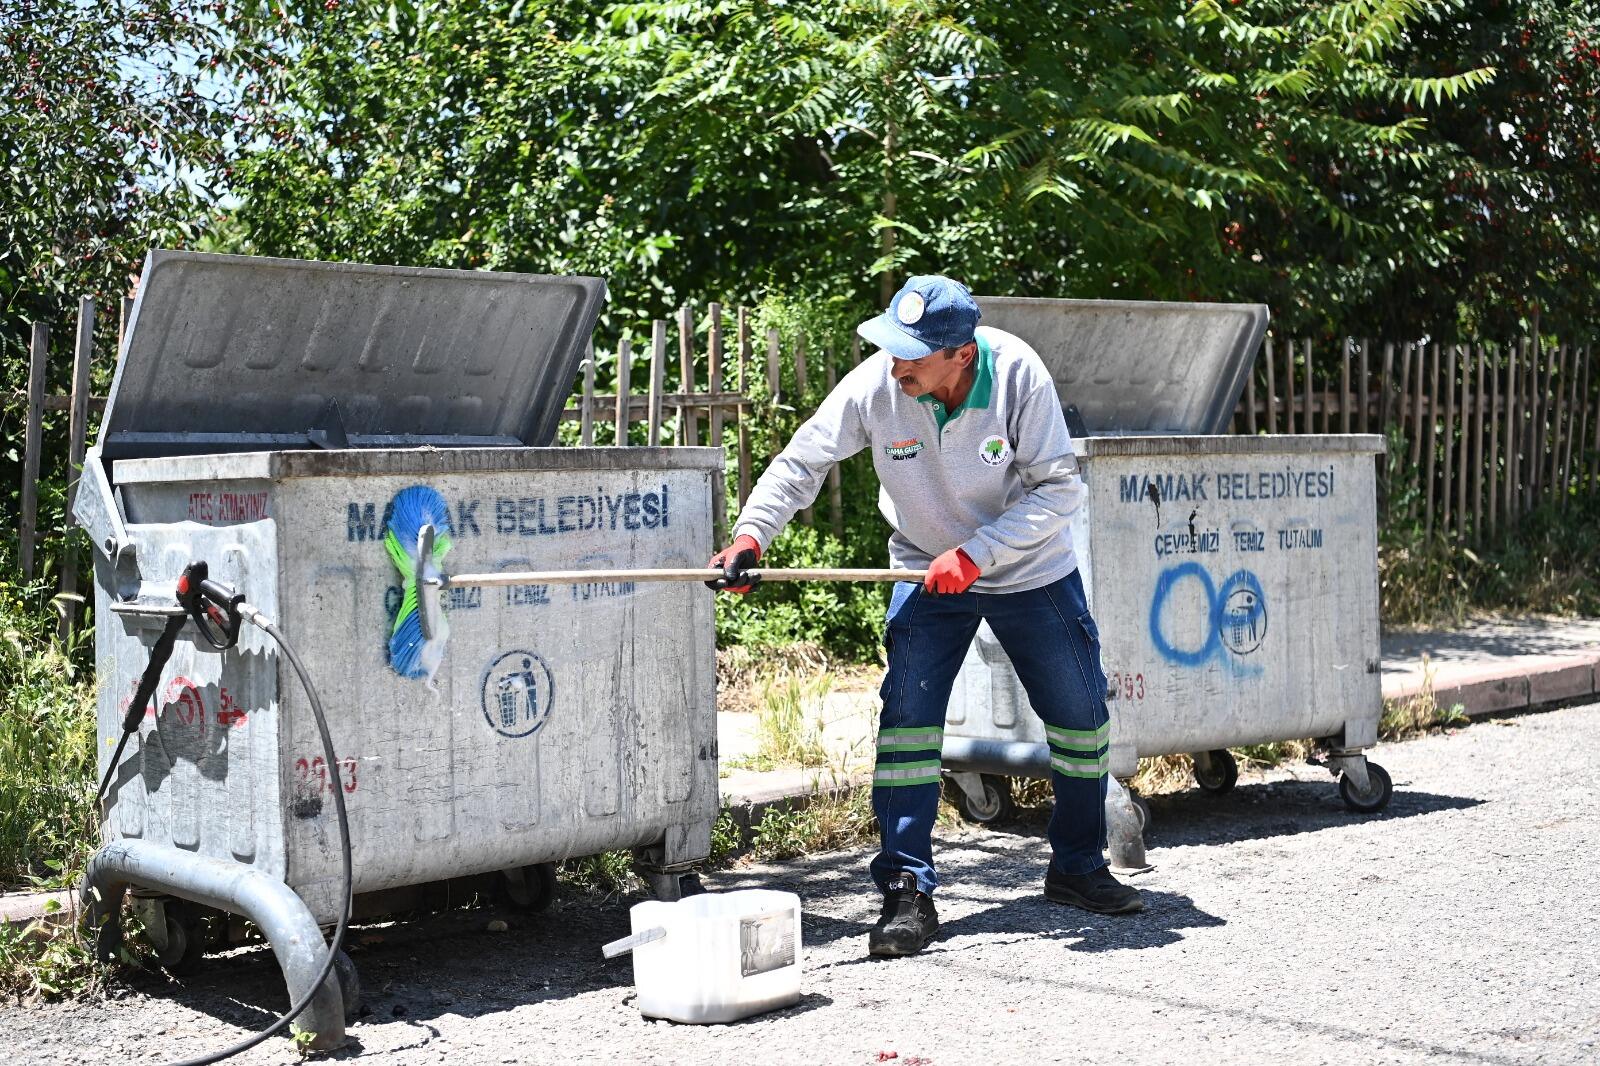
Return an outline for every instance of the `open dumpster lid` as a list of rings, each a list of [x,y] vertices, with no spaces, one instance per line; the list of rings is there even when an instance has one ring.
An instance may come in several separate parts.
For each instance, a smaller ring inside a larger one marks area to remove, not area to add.
[[[323,262],[154,250],[148,255],[98,440],[104,459],[321,447],[544,445],[551,443],[606,289],[602,279]]]
[[[1226,432],[1268,322],[1266,305],[978,297],[983,324],[1020,336],[1036,350],[1054,378],[1062,404],[1077,406],[1091,434],[1214,434]]]

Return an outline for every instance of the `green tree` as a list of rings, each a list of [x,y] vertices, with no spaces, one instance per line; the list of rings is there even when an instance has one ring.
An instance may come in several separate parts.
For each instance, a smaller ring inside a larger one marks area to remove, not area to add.
[[[223,42],[201,3],[178,0],[117,0],[92,6],[69,0],[14,0],[0,8],[0,293],[0,357],[8,390],[26,387],[30,320],[52,325],[56,355],[50,389],[66,390],[72,319],[79,295],[96,295],[102,308],[100,350],[109,351],[119,303],[149,246],[192,241],[204,228],[213,186],[224,177],[224,139],[235,124],[225,90],[203,76]],[[19,442],[0,457],[7,530],[16,529],[14,505],[19,477]],[[51,417],[46,441],[53,446],[46,474],[58,466],[65,417]],[[8,440],[20,442],[22,408],[7,405]],[[46,486],[45,500],[60,521],[58,486]]]

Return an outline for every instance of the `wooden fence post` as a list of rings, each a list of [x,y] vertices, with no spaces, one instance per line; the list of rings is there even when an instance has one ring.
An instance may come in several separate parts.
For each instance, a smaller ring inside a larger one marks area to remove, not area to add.
[[[749,428],[749,412],[742,407],[737,409],[738,443],[738,502],[741,510],[750,494],[752,479]],[[737,391],[745,397],[752,353],[752,340],[748,309],[741,306],[738,312],[738,341],[739,355],[737,377]]]
[[[1468,471],[1470,411],[1472,395],[1470,345],[1455,345],[1456,356],[1451,363],[1460,373],[1458,432],[1456,463],[1456,526],[1458,539],[1464,539],[1468,530]]]
[[[627,447],[629,442],[629,426],[631,394],[631,341],[624,336],[619,343],[617,357],[617,386],[615,408],[615,447]]]
[[[1359,359],[1359,375],[1358,419],[1357,432],[1366,433],[1370,431],[1369,405],[1370,399],[1370,364],[1369,351],[1371,344],[1370,338],[1362,337]]]
[[[1472,535],[1475,542],[1482,541],[1485,468],[1484,428],[1486,388],[1485,381],[1485,355],[1481,342],[1469,347],[1468,351],[1474,356],[1475,374],[1473,390],[1472,447],[1471,479],[1473,500]]]
[[[1313,418],[1313,341],[1307,337],[1304,341],[1304,357],[1305,369],[1302,420],[1302,433],[1311,434],[1315,433]]]
[[[1265,338],[1266,390],[1266,424],[1268,434],[1277,434],[1277,408],[1274,367],[1275,356],[1274,347],[1274,339],[1270,334]]]
[[[1577,348],[1574,343],[1563,343],[1563,372],[1561,415],[1559,421],[1559,444],[1557,485],[1563,511],[1569,506],[1571,494],[1570,487],[1570,476],[1572,441],[1576,410]]]
[[[807,356],[806,335],[802,332],[797,335],[795,343],[794,360],[795,384],[795,402],[797,413],[804,415],[808,413],[798,410],[805,402],[807,379]],[[803,525],[810,527],[814,524],[814,516],[812,507],[806,506],[799,511],[798,518]]]
[[[77,616],[78,573],[76,544],[71,532],[75,525],[72,515],[72,507],[86,449],[87,419],[91,387],[90,376],[96,309],[93,297],[84,296],[80,298],[69,408],[69,437],[66,506],[61,561],[60,591],[66,594],[58,620],[58,639],[65,643],[75,625]]]
[[[1570,425],[1573,406],[1568,398],[1573,392],[1573,382],[1576,359],[1567,359],[1578,354],[1571,343],[1562,343],[1562,379],[1555,384],[1555,449],[1550,458],[1550,469],[1554,469],[1555,490],[1562,495],[1562,511],[1566,510],[1566,503],[1572,494],[1566,488],[1566,458],[1571,455],[1573,444],[1573,433]]]
[[[656,318],[652,321],[647,423],[647,446],[655,447],[661,443],[659,435],[662,421],[662,397],[667,349],[667,322]]]
[[[1445,414],[1443,424],[1444,443],[1441,488],[1441,500],[1442,512],[1440,524],[1441,533],[1448,537],[1452,529],[1452,500],[1455,489],[1453,478],[1454,464],[1453,460],[1456,449],[1456,402],[1457,388],[1456,375],[1459,365],[1459,349],[1456,344],[1447,345],[1448,361],[1443,376],[1443,387],[1445,391]],[[1459,521],[1459,510],[1454,513]]]
[[[1583,445],[1588,438],[1593,424],[1600,424],[1600,417],[1592,424],[1590,419],[1596,416],[1592,401],[1593,378],[1592,369],[1592,351],[1590,345],[1585,344],[1583,350],[1583,377],[1581,387],[1583,398],[1583,421],[1577,439],[1579,454],[1577,461],[1576,476],[1577,488],[1580,493],[1593,493],[1595,490],[1590,472],[1595,459]]]
[[[835,537],[842,540],[844,536],[844,518],[842,498],[842,476],[839,464],[834,463],[827,476],[830,527]],[[825,349],[826,366],[825,371],[825,384],[829,395],[833,392],[837,384],[835,349],[830,341]]]
[[[1347,434],[1351,432],[1351,406],[1352,400],[1351,387],[1352,338],[1346,336],[1343,342],[1340,383],[1340,421],[1341,433]]]
[[[1285,402],[1285,434],[1295,434],[1295,410],[1298,397],[1295,385],[1295,355],[1298,345],[1293,338],[1285,338],[1284,390]]]
[[[1522,385],[1519,362],[1520,339],[1514,338],[1505,346],[1507,369],[1505,431],[1505,476],[1506,480],[1503,502],[1504,517],[1508,528],[1514,523],[1520,471],[1520,394]]]
[[[708,374],[707,389],[712,401],[707,413],[708,433],[707,445],[717,449],[726,458],[723,436],[723,409],[719,404],[724,391],[723,380],[724,341],[721,303],[713,302],[708,304],[709,326],[708,349]],[[712,501],[713,511],[714,541],[718,544],[726,543],[725,534],[727,519],[725,479],[714,484]]]
[[[1523,423],[1519,427],[1522,446],[1521,477],[1522,494],[1521,513],[1525,514],[1533,508],[1536,489],[1534,472],[1537,464],[1536,431],[1538,419],[1537,387],[1539,382],[1539,342],[1536,334],[1530,343],[1525,337],[1522,342],[1524,358],[1525,401],[1523,407]]]
[[[1555,385],[1554,381],[1560,350],[1559,344],[1554,351],[1546,350],[1544,384],[1540,397],[1541,406],[1539,462],[1537,473],[1537,486],[1540,497],[1547,497],[1551,491],[1554,473],[1550,465],[1550,456],[1554,449],[1551,437],[1552,423],[1552,413],[1555,408]]]
[[[595,379],[595,354],[592,338],[587,345],[586,357],[583,364],[583,380],[580,419],[580,442],[583,447],[593,446],[593,414]]]
[[[1489,422],[1490,426],[1488,473],[1488,532],[1491,536],[1498,530],[1498,514],[1500,506],[1498,488],[1500,457],[1500,427],[1502,420],[1500,413],[1500,376],[1496,348],[1486,345],[1488,349],[1488,370],[1490,394]]]
[[[21,509],[19,537],[20,560],[24,578],[31,581],[35,575],[38,485],[42,445],[42,424],[49,331],[47,323],[35,322],[32,327],[25,438],[23,482],[21,489]]]
[[[1425,539],[1431,540],[1434,525],[1435,475],[1437,444],[1437,420],[1441,346],[1437,341],[1428,346],[1432,348],[1432,357],[1428,364],[1428,413],[1426,427],[1425,460]]]
[[[1378,421],[1378,431],[1387,438],[1391,416],[1394,410],[1395,395],[1393,381],[1395,346],[1392,341],[1386,341],[1384,347],[1382,377]]]
[[[1422,449],[1423,437],[1423,403],[1427,362],[1427,344],[1420,342],[1412,342],[1411,347],[1414,355],[1415,371],[1412,394],[1412,429],[1409,458],[1413,476],[1416,480],[1418,492],[1408,507],[1408,516],[1413,516],[1425,490],[1423,479],[1424,470]]]
[[[686,305],[679,309],[678,322],[680,341],[680,390],[686,397],[696,392],[696,376],[694,366],[693,321],[691,308]],[[678,405],[679,419],[680,443],[686,446],[697,446],[699,442],[697,414],[693,405],[686,400]]]

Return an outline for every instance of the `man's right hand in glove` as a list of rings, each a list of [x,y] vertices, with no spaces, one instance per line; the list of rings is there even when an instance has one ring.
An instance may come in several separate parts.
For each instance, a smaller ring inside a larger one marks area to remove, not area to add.
[[[711,568],[723,569],[723,576],[704,582],[708,588],[744,594],[750,592],[760,580],[760,575],[748,575],[747,571],[759,562],[761,550],[757,541],[748,535],[738,535],[731,546],[714,556],[707,565]]]

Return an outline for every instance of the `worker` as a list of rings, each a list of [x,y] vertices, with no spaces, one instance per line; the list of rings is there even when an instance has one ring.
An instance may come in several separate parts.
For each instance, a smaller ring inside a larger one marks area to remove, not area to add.
[[[939,799],[943,725],[952,685],[980,622],[986,621],[1008,656],[1046,729],[1055,802],[1047,830],[1052,856],[1042,886],[1046,899],[1109,915],[1142,910],[1139,893],[1114,879],[1105,860],[1108,714],[1099,640],[1075,559],[1071,524],[1086,495],[1053,379],[1036,353],[1021,338],[978,324],[981,312],[966,286],[945,276],[914,276],[896,293],[886,312],[859,325],[857,333],[880,349],[850,371],[764,472],[734,524],[734,541],[708,564],[724,573],[707,585],[734,593],[750,592],[760,577],[749,573],[795,513],[813,502],[833,465],[868,447],[880,482],[879,508],[893,530],[888,544],[892,567],[926,571],[925,580],[896,582],[888,606],[885,639],[887,655],[872,796],[882,844],[869,869],[883,899],[882,914],[868,936],[871,955],[900,956],[918,953],[938,931],[931,835]]]

